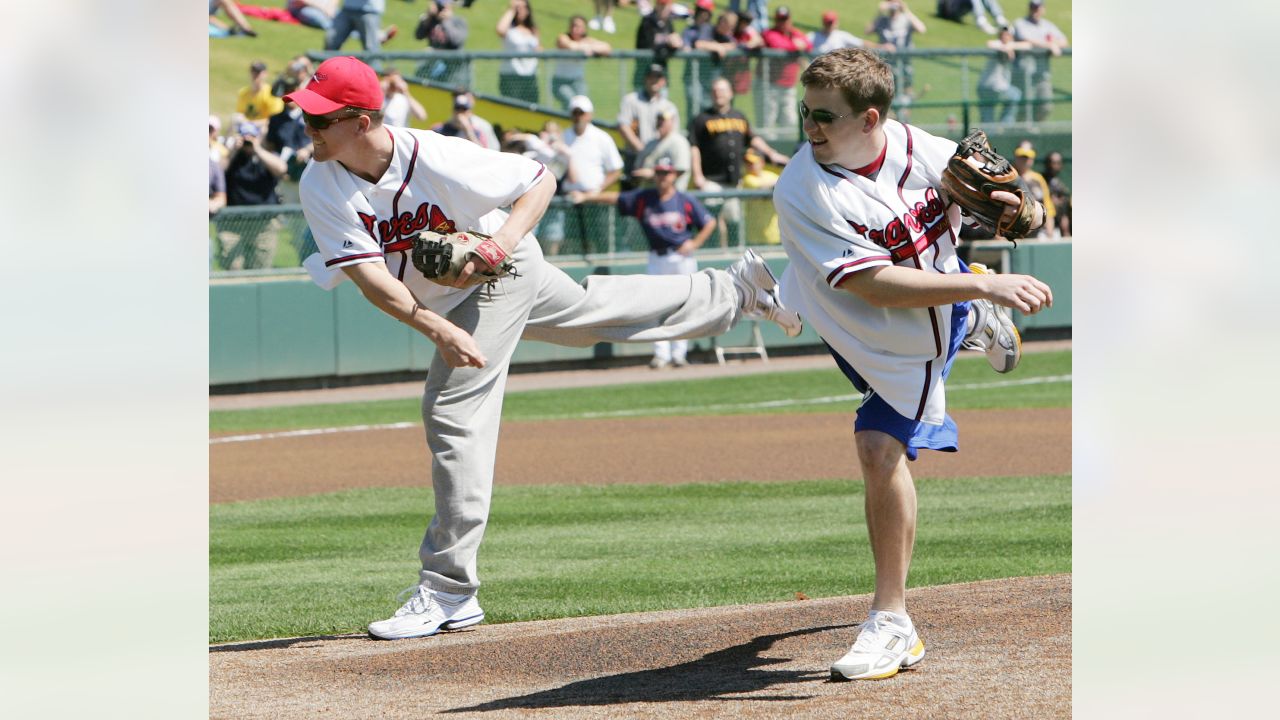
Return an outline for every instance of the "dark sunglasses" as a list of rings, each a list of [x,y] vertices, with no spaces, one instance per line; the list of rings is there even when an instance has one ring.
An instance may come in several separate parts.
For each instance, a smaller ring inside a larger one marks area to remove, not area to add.
[[[347,119],[362,117],[359,114],[336,117],[329,117],[318,115],[314,115],[303,112],[304,118],[307,125],[316,130],[324,130],[328,128],[332,125]]]
[[[850,115],[835,115],[829,111],[820,109],[814,110],[810,110],[802,100],[799,105],[799,111],[801,119],[808,119],[811,115],[814,122],[820,125],[828,125],[839,119],[850,117]]]

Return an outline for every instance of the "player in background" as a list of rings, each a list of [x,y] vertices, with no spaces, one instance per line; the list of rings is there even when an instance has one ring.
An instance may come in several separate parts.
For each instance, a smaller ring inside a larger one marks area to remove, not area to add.
[[[804,91],[800,112],[807,141],[786,166],[774,191],[782,243],[790,262],[781,282],[782,299],[824,339],[838,367],[864,396],[854,424],[855,446],[866,488],[865,510],[876,572],[870,615],[849,652],[831,667],[834,679],[887,678],[923,659],[925,650],[906,608],[906,583],[916,528],[916,494],[908,463],[922,449],[957,451],[957,427],[945,411],[945,380],[961,342],[984,349],[991,364],[1002,373],[1014,368],[1020,356],[1020,341],[1010,319],[996,305],[1033,313],[1052,304],[1051,288],[1030,275],[993,275],[979,266],[965,267],[955,254],[961,209],[942,197],[940,175],[957,144],[886,117],[894,95],[894,72],[877,54],[851,47],[817,57],[800,78]],[[1011,204],[1005,218],[1011,218],[1019,201],[1010,193],[993,193],[993,198]]]
[[[541,163],[517,154],[492,151],[467,140],[418,129],[385,126],[382,121],[383,96],[375,70],[352,56],[323,61],[306,87],[286,96],[303,110],[315,152],[300,181],[301,204],[320,251],[303,262],[315,281],[326,289],[349,277],[369,302],[432,341],[437,351],[429,368],[422,405],[436,510],[420,546],[421,573],[406,602],[391,618],[368,625],[372,637],[390,639],[426,636],[479,623],[477,555],[488,517],[502,404],[509,362],[521,337],[581,348],[600,342],[652,342],[722,334],[745,316],[772,319],[793,336],[802,331],[799,317],[779,305],[774,277],[752,251],[727,271],[709,269],[690,275],[637,275],[591,276],[580,285],[544,259],[533,230],[555,192],[556,181]],[[518,275],[496,281],[484,290],[466,286],[479,260],[470,260],[452,288],[430,282],[411,264],[412,237],[421,230],[483,232],[514,261]]]
[[[614,202],[620,216],[629,216],[637,219],[650,247],[646,270],[652,275],[687,275],[697,271],[697,261],[694,255],[716,228],[715,219],[700,201],[677,188],[677,177],[689,169],[668,155],[656,159],[653,171],[655,187],[640,188],[619,193],[607,192],[592,196],[590,202]],[[650,363],[652,369],[659,370],[670,367],[683,367],[687,365],[688,340],[654,342],[655,353]]]

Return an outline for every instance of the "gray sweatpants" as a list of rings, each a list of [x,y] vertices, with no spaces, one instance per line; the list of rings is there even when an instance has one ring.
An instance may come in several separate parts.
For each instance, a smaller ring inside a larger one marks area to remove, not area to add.
[[[491,290],[482,287],[449,314],[448,319],[473,336],[487,360],[486,368],[450,368],[437,353],[430,367],[421,408],[431,456],[435,511],[420,547],[422,585],[452,593],[473,593],[480,584],[476,567],[477,554],[488,519],[501,412],[510,359],[520,338],[583,348],[599,342],[649,342],[721,335],[739,320],[738,294],[728,273],[712,268],[687,276],[618,275],[588,277],[582,286],[544,259],[537,243],[526,237],[513,256],[521,276],[500,281]]]

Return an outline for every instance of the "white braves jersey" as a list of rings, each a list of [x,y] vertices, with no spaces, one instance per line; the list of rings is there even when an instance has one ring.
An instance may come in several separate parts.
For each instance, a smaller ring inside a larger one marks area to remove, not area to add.
[[[960,208],[946,209],[939,193],[940,175],[957,144],[890,119],[883,126],[887,141],[879,169],[869,178],[836,165],[821,165],[814,158],[811,145],[805,144],[785,168],[774,190],[781,240],[790,262],[780,283],[783,302],[802,316],[869,384],[898,414],[930,424],[942,424],[945,412],[945,394],[940,379],[950,342],[952,305],[924,308],[880,308],[837,286],[853,273],[873,267],[893,264],[932,273],[955,273],[961,271],[955,250]]]
[[[508,215],[497,208],[508,206],[538,182],[545,171],[544,165],[517,154],[492,151],[464,139],[443,136],[432,131],[384,126],[395,144],[390,166],[377,183],[370,183],[352,173],[337,161],[310,162],[300,180],[299,190],[305,216],[316,241],[320,257],[308,258],[308,268],[319,285],[331,287],[337,282],[326,283],[317,275],[317,260],[323,259],[323,272],[362,262],[386,262],[389,271],[406,285],[422,305],[441,315],[457,306],[476,287],[461,289],[443,287],[427,280],[412,266],[410,237],[421,230],[475,230],[491,234],[499,228]],[[521,242],[537,242],[530,233]]]

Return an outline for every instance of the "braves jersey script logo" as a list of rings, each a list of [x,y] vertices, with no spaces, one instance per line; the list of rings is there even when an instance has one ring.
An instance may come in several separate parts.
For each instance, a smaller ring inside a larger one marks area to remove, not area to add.
[[[688,226],[688,220],[685,214],[679,211],[671,211],[661,212],[650,210],[645,212],[646,220],[651,226],[658,227],[665,227],[670,229],[676,233],[684,232]]]
[[[895,262],[909,258],[925,249],[951,226],[945,216],[945,206],[935,189],[931,187],[925,191],[925,201],[916,203],[903,217],[896,217],[883,229],[870,229],[865,225],[851,220],[847,221],[856,232],[888,250]],[[912,233],[919,234],[929,228],[915,243],[911,239]]]
[[[387,220],[379,220],[373,215],[357,212],[369,235],[378,239],[384,247],[411,236],[424,229],[447,234],[456,231],[455,222],[446,216],[440,207],[427,202],[422,202],[414,213],[404,212]]]

